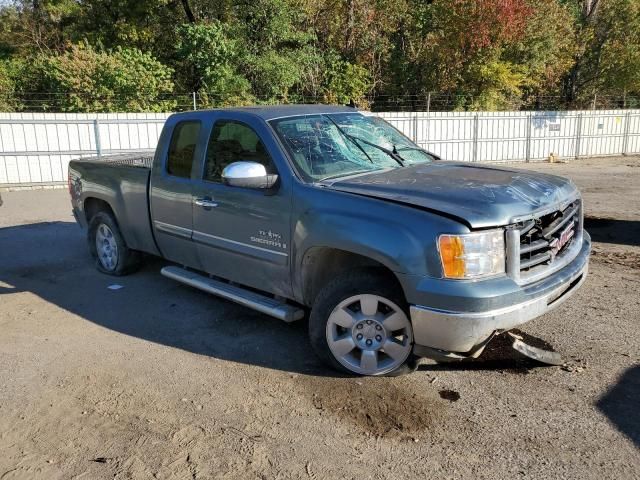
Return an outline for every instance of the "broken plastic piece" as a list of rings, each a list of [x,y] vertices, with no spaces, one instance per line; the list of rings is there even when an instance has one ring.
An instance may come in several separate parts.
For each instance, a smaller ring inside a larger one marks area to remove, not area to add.
[[[529,345],[523,342],[521,337],[510,332],[507,332],[513,339],[512,347],[517,351],[523,355],[539,362],[557,366],[564,364],[561,356],[558,352],[554,352]]]

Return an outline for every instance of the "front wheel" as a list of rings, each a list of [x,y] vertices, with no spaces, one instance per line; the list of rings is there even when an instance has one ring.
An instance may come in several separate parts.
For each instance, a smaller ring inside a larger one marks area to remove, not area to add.
[[[407,314],[407,307],[401,290],[395,282],[374,270],[358,270],[339,277],[327,285],[318,295],[314,303],[309,322],[309,328],[311,343],[318,356],[334,368],[354,374],[374,376],[409,373],[415,369],[415,361],[412,354],[413,335],[411,323]]]

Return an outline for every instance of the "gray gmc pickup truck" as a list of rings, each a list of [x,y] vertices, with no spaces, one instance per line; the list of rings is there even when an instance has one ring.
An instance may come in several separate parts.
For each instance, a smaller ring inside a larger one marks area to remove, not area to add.
[[[166,122],[153,158],[133,155],[71,161],[69,169],[69,186],[75,219],[88,231],[88,245],[99,271],[119,276],[133,271],[145,253],[170,260],[161,274],[288,322],[308,317],[311,344],[320,358],[337,369],[361,375],[388,375],[410,371],[418,357],[447,361],[479,356],[490,339],[547,312],[571,296],[586,278],[591,238],[583,229],[582,198],[572,181],[555,176],[467,163],[447,162],[422,149],[379,117],[347,107],[304,105],[235,108],[174,114]]]

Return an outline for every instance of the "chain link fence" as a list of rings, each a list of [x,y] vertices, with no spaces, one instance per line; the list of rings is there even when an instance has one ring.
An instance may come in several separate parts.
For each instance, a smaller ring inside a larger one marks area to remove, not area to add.
[[[295,94],[264,98],[258,97],[230,98],[203,91],[165,94],[158,94],[141,91],[133,95],[92,95],[80,92],[61,93],[29,92],[0,92],[0,104],[14,112],[77,112],[89,110],[93,112],[101,111],[110,112],[121,110],[130,112],[139,111],[141,105],[148,105],[143,111],[159,112],[170,111],[182,111],[231,106],[255,104],[300,104],[335,103],[335,99],[322,96]],[[480,110],[486,106],[481,98],[470,95],[462,95],[431,92],[422,94],[384,95],[374,95],[362,97],[356,102],[357,106],[376,112],[439,112]],[[631,109],[640,108],[640,97],[623,95],[603,95],[595,94],[590,97],[578,99],[570,102],[560,96],[545,95],[541,96],[515,97],[511,99],[503,99],[491,106],[494,111],[551,111],[574,110]]]

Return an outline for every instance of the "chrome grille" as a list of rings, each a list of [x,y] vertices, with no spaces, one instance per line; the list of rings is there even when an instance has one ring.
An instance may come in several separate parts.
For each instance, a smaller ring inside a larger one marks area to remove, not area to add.
[[[575,253],[575,247],[582,241],[582,203],[577,199],[560,209],[520,222],[512,231],[507,233],[508,274],[521,283],[528,283],[543,278],[559,268]]]

